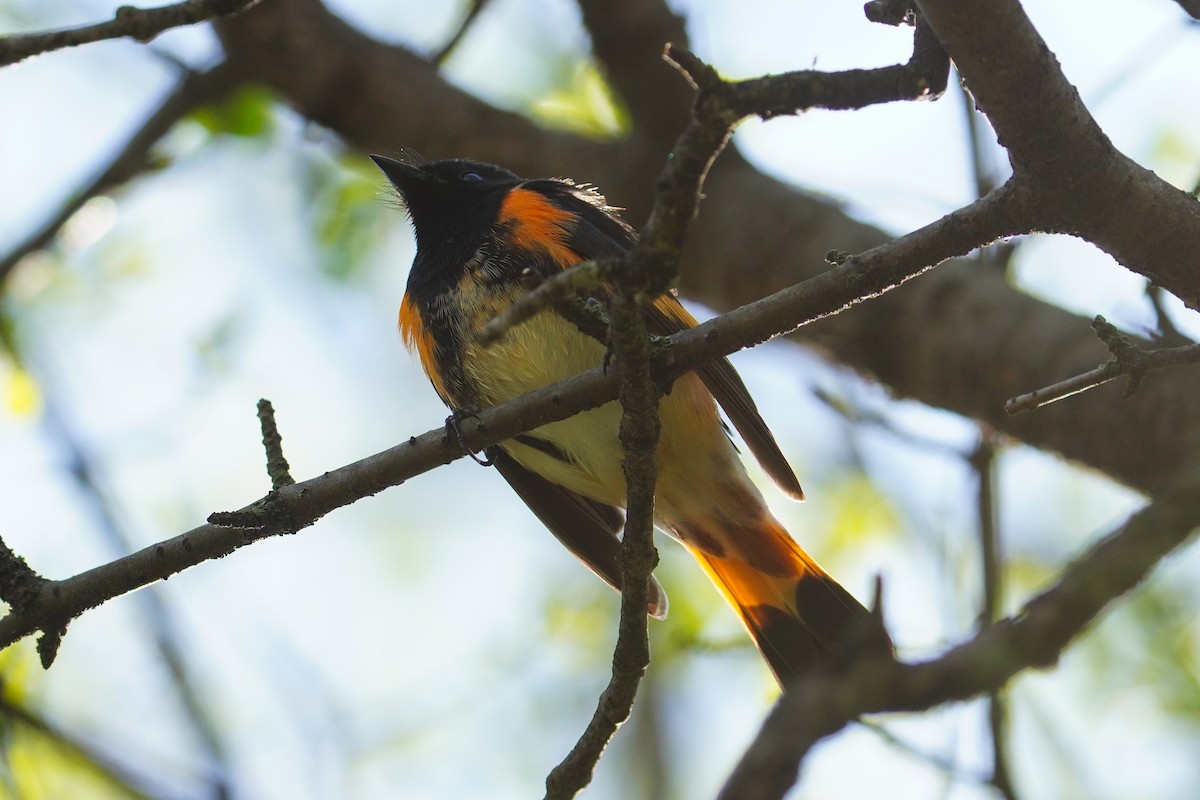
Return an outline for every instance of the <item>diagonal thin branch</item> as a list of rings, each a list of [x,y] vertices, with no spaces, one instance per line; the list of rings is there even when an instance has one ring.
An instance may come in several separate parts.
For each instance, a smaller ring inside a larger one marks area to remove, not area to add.
[[[1200,343],[1155,349],[1146,349],[1138,346],[1099,315],[1091,323],[1098,336],[1109,346],[1114,358],[1096,368],[1048,386],[1012,398],[1005,403],[1004,410],[1010,415],[1037,409],[1104,384],[1122,376],[1128,376],[1130,381],[1126,393],[1127,398],[1137,391],[1144,376],[1151,371],[1200,362]]]
[[[300,530],[331,511],[463,456],[458,442],[447,442],[442,426],[381,453],[274,492],[245,508],[241,516],[257,510],[261,523],[252,528],[234,528],[210,523],[65,580],[45,582],[22,610],[14,610],[0,620],[0,648],[121,595],[261,539]],[[662,386],[702,364],[839,311],[862,300],[886,292],[943,261],[1018,231],[1023,216],[1021,196],[1008,186],[917,231],[859,255],[811,279],[664,340],[665,346],[653,365],[655,382]],[[622,371],[620,364],[606,372],[599,368],[480,413],[464,426],[469,446],[477,450],[614,399]]]
[[[112,20],[75,28],[0,37],[0,67],[11,65],[33,56],[55,50],[78,46],[104,40],[129,37],[144,43],[150,41],[166,30],[240,12],[255,4],[259,0],[184,0],[171,5],[151,8],[140,8],[124,5],[118,7]]]
[[[471,0],[470,6],[452,35],[440,49],[430,56],[430,61],[441,67],[459,45],[471,28],[480,14],[491,0]]]
[[[159,106],[96,177],[82,186],[63,202],[57,214],[0,259],[0,284],[4,281],[16,265],[26,256],[49,245],[62,227],[87,200],[127,182],[150,167],[149,150],[178,122],[197,107],[216,99],[232,90],[240,80],[238,71],[226,61],[204,71],[187,73]]]
[[[1113,600],[1135,587],[1166,556],[1189,541],[1200,524],[1200,463],[1197,459],[1184,468],[1120,528],[1105,537],[1067,567],[1054,585],[1028,602],[1019,613],[980,631],[973,639],[932,660],[912,665],[885,658],[865,659],[836,675],[826,671],[809,676],[780,699],[719,796],[728,800],[779,800],[796,781],[803,758],[818,741],[836,732],[862,714],[889,711],[919,711],[999,689],[1022,670],[1053,666],[1062,652]]]

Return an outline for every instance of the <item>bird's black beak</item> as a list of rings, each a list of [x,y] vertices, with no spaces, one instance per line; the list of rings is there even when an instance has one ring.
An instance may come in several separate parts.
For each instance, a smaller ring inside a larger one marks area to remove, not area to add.
[[[407,196],[409,192],[430,181],[433,177],[419,167],[426,162],[419,156],[406,153],[404,161],[373,154],[369,156],[394,186],[402,197]]]

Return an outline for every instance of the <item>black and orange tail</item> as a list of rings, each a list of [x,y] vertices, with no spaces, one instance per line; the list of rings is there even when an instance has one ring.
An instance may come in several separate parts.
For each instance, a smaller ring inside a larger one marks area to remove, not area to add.
[[[768,515],[752,530],[740,530],[734,543],[751,537],[758,540],[751,548],[757,555],[749,557],[735,546],[718,556],[693,545],[686,546],[737,612],[781,685],[785,689],[800,675],[827,660],[836,649],[853,647],[855,643],[867,639],[868,626],[878,627],[871,618],[870,612],[797,545],[779,523]],[[770,552],[773,563],[763,563],[763,552]],[[762,547],[763,540],[769,540],[772,546]]]

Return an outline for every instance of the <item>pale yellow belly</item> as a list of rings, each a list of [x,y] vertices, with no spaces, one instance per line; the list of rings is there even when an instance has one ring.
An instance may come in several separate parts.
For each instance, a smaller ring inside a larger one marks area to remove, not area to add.
[[[719,487],[733,482],[759,496],[750,484],[732,446],[720,426],[715,403],[697,376],[690,374],[680,379],[660,403],[661,435],[659,449],[658,517],[668,524],[715,502]],[[510,332],[503,342],[488,348],[469,345],[463,365],[485,405],[494,405],[516,397],[528,391],[578,374],[602,364],[605,348],[553,313],[544,313]],[[515,441],[503,445],[517,461],[546,478],[584,496],[616,506],[625,506],[625,488],[622,470],[623,454],[619,440],[620,406],[615,401],[565,420],[541,427],[530,434],[548,442],[567,457],[565,461]]]

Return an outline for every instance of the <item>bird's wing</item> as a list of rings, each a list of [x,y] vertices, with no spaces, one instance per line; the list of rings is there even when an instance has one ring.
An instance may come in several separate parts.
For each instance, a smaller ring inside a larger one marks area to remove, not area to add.
[[[545,479],[522,466],[498,446],[489,452],[495,467],[538,518],[573,555],[616,590],[621,592],[622,578],[619,555],[620,540],[617,535],[623,529],[624,515],[618,508],[585,498]],[[659,619],[665,618],[667,611],[667,595],[655,578],[650,577],[647,613]]]
[[[784,492],[795,499],[804,500],[802,488],[738,373],[727,358],[721,358],[699,367],[696,371],[764,470]],[[636,243],[636,234],[594,193],[558,184],[559,190],[547,185],[545,189],[553,202],[571,213],[577,221],[567,240],[568,246],[584,260],[618,257],[629,251]],[[661,295],[647,311],[647,323],[651,333],[666,336],[697,325],[696,320],[672,293]]]

